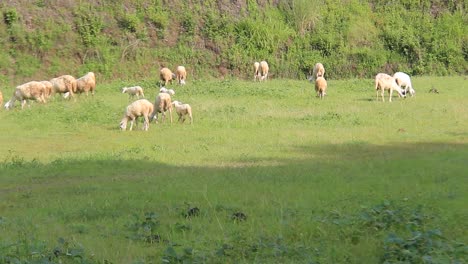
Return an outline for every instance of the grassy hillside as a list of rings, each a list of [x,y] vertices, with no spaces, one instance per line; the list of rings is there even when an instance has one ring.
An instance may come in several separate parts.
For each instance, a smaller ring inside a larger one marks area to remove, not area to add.
[[[118,124],[129,97],[118,90],[129,82],[119,81],[99,86],[95,97],[67,101],[58,97],[47,104],[33,104],[29,109],[0,112],[0,185],[0,263],[367,263],[396,263],[401,260],[410,263],[464,263],[468,261],[467,218],[468,183],[466,178],[468,105],[467,82],[463,77],[413,77],[416,96],[384,103],[375,101],[372,79],[330,80],[328,95],[323,101],[316,98],[309,83],[295,80],[274,80],[264,83],[226,79],[222,81],[194,81],[176,89],[175,99],[190,103],[194,110],[194,124],[151,124],[149,131],[118,131]],[[157,89],[150,87],[144,92],[152,99]],[[439,94],[426,92],[433,86],[439,89]]]
[[[219,77],[231,75],[241,78],[251,78],[252,61],[265,59],[270,63],[272,77],[305,78],[314,63],[320,61],[329,69],[327,78],[371,77],[377,72],[405,71],[412,75],[435,75],[466,74],[468,70],[468,19],[466,11],[467,1],[437,1],[433,0],[415,1],[334,1],[330,0],[258,1],[251,0],[231,1],[222,0],[192,1],[136,0],[72,1],[17,0],[0,2],[0,85],[15,85],[31,79],[42,80],[65,74],[79,76],[88,71],[94,71],[100,80],[155,78],[160,67],[167,66],[173,68],[181,64],[186,65],[192,78],[200,79],[210,76]]]

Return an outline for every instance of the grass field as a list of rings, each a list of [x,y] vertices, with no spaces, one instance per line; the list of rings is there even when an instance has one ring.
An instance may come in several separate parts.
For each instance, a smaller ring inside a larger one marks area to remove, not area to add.
[[[326,99],[316,99],[311,84],[305,81],[277,80],[261,83],[234,80],[189,82],[185,87],[172,86],[176,91],[175,99],[191,104],[194,112],[194,124],[151,123],[149,131],[119,131],[118,125],[128,101],[127,94],[120,94],[120,88],[136,83],[119,82],[98,85],[94,98],[79,97],[74,101],[55,99],[44,105],[33,103],[29,109],[0,110],[0,263],[384,263],[465,263],[468,257],[468,82],[462,77],[421,77],[413,79],[416,97],[403,99],[395,97],[393,103],[376,101],[372,80],[330,80]],[[150,80],[138,84],[145,88],[145,93],[153,102],[157,89]],[[439,94],[427,93],[432,86],[440,90]],[[12,88],[1,91],[9,98]]]

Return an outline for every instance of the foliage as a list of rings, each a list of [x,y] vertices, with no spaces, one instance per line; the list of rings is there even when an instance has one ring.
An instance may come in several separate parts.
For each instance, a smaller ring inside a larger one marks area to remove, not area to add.
[[[132,233],[131,237],[132,239],[152,244],[152,243],[156,243],[161,241],[160,235],[156,232],[159,225],[158,215],[155,212],[146,213],[142,222],[135,216],[136,220],[128,226]]]
[[[3,12],[3,18],[4,22],[7,26],[7,27],[11,28],[14,22],[15,23],[18,19],[18,14],[15,9],[8,9]]]
[[[403,238],[393,234],[389,234],[385,240],[384,247],[385,252],[382,258],[382,263],[464,263],[468,258],[468,245],[461,243],[450,241],[443,237],[442,233],[439,229],[435,229],[421,232],[419,231],[412,232],[409,237]]]
[[[55,247],[51,248],[43,241],[37,240],[26,235],[22,239],[15,243],[4,245],[0,244],[0,263],[83,263],[81,264],[90,263],[100,263],[86,253],[82,245],[76,241],[72,240],[67,240],[63,238],[59,238]]]
[[[85,47],[92,47],[96,45],[102,30],[104,27],[100,17],[95,13],[92,10],[91,6],[86,7],[81,5],[79,10],[75,12],[76,20],[76,26],[78,30],[81,40]]]
[[[0,38],[8,41],[0,41],[1,50],[9,51],[8,58],[15,64],[17,59],[33,56],[39,57],[40,62],[37,70],[21,69],[29,66],[21,64],[6,73],[9,80],[46,79],[62,73],[51,67],[50,62],[62,61],[58,68],[72,74],[84,68],[92,68],[106,80],[131,77],[138,73],[142,76],[149,64],[156,70],[162,63],[174,67],[182,61],[189,66],[197,69],[196,79],[206,76],[231,75],[241,78],[250,78],[252,61],[267,60],[271,65],[271,76],[278,78],[302,78],[310,73],[312,65],[319,61],[329,69],[327,78],[372,77],[379,71],[391,72],[404,70],[413,75],[431,74],[436,75],[467,74],[468,68],[466,36],[468,36],[466,7],[464,1],[393,1],[386,3],[379,1],[358,1],[304,0],[264,2],[250,1],[238,5],[234,3],[199,1],[188,3],[177,1],[170,2],[142,0],[133,2],[121,1],[114,5],[108,4],[101,5],[94,1],[81,1],[68,5],[62,4],[52,7],[52,2],[38,1],[33,4],[20,3],[17,7],[7,2],[0,5],[5,30],[0,30]],[[156,50],[175,48],[193,50],[183,56],[166,56]],[[135,52],[135,56],[128,56],[129,46],[133,44],[131,52]],[[126,77],[123,68],[133,68]],[[204,54],[192,60],[192,54]]]

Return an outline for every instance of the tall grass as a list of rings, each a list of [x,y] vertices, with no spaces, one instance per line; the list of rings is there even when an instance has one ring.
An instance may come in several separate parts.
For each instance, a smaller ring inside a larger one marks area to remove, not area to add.
[[[122,81],[98,85],[94,98],[79,97],[75,102],[56,98],[46,105],[34,104],[29,109],[0,112],[0,130],[5,131],[0,138],[0,263],[46,261],[69,263],[132,263],[177,262],[304,263],[371,263],[404,260],[419,264],[429,258],[442,261],[467,261],[467,251],[465,159],[468,155],[466,137],[466,85],[463,77],[420,77],[413,80],[417,96],[384,103],[376,101],[372,80],[329,81],[328,95],[323,101],[316,98],[311,84],[305,81],[284,80],[256,83],[230,79],[222,81],[191,81],[185,86],[176,88],[175,99],[192,104],[195,124],[151,124],[149,131],[118,131],[118,124],[129,98],[118,89],[130,83]],[[152,80],[146,80],[145,93],[152,101],[157,90]],[[427,93],[432,86],[440,90],[439,94]]]
[[[49,79],[64,74],[79,76],[92,69],[102,80],[129,79],[146,79],[155,75],[160,67],[167,66],[173,68],[181,64],[186,65],[193,77],[200,79],[210,76],[250,78],[253,61],[267,60],[271,65],[271,77],[303,79],[309,74],[314,64],[320,60],[330,70],[328,78],[336,79],[374,76],[376,72],[386,72],[405,71],[412,75],[450,75],[467,73],[467,34],[465,5],[460,1],[420,1],[419,5],[409,1],[403,3],[382,3],[378,1],[333,1],[323,0],[311,1],[297,0],[263,4],[256,1],[249,1],[236,4],[216,1],[193,2],[175,1],[169,3],[145,0],[111,2],[85,1],[65,3],[54,3],[45,1],[13,3],[7,2],[0,4],[0,44],[1,72],[5,76],[4,85],[14,85],[34,79]]]

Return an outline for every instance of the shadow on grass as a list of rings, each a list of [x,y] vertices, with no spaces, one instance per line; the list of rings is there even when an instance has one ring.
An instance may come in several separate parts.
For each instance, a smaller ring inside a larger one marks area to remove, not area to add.
[[[407,195],[400,192],[403,188],[414,194],[414,190],[446,178],[456,186],[468,188],[466,177],[468,169],[468,144],[432,143],[421,143],[382,145],[372,145],[360,142],[350,144],[330,145],[298,146],[288,150],[292,157],[300,158],[267,159],[244,157],[225,162],[229,165],[209,166],[175,166],[150,160],[130,160],[112,156],[106,157],[99,156],[94,159],[59,159],[47,164],[34,161],[27,161],[19,157],[11,157],[0,164],[0,191],[4,194],[9,192],[66,187],[71,188],[78,185],[100,183],[119,188],[130,182],[147,182],[158,185],[158,181],[176,188],[190,188],[181,182],[190,182],[194,188],[199,189],[211,186],[218,188],[250,188],[252,184],[261,187],[263,183],[282,183],[277,186],[279,192],[285,188],[307,191],[307,188],[315,188],[319,182],[322,190],[345,189],[341,184],[352,184],[355,189],[347,193],[351,193],[357,190],[374,192],[378,190],[382,192],[379,196],[392,195]],[[231,187],[226,183],[234,183]]]
[[[285,253],[279,256],[284,262],[299,262],[306,256],[312,259],[322,258],[326,262],[359,263],[363,249],[354,255],[344,253],[335,258],[327,258],[338,249],[355,247],[354,242],[346,241],[346,236],[362,237],[365,242],[372,236],[373,244],[378,245],[382,238],[378,231],[369,235],[358,230],[351,215],[358,215],[362,208],[370,208],[387,200],[398,201],[412,206],[425,205],[434,216],[441,211],[448,235],[464,237],[466,231],[461,224],[466,216],[467,184],[466,175],[468,148],[467,144],[433,143],[396,144],[380,146],[357,142],[352,144],[330,145],[298,146],[289,150],[294,159],[271,159],[266,162],[275,165],[265,165],[265,160],[240,158],[231,162],[247,166],[174,166],[149,160],[127,160],[113,157],[90,159],[60,159],[48,164],[24,160],[19,157],[13,157],[0,164],[0,212],[5,215],[22,215],[26,218],[33,216],[35,224],[47,225],[53,218],[60,225],[82,226],[85,231],[95,224],[118,222],[111,231],[96,230],[97,234],[108,236],[115,240],[124,239],[125,229],[121,223],[131,215],[141,215],[145,212],[156,212],[166,221],[159,230],[170,230],[171,226],[203,229],[201,233],[187,231],[188,236],[208,244],[207,253],[220,248],[224,250],[221,255],[207,255],[208,259],[215,258],[222,260],[241,258],[252,260],[257,258],[276,259],[277,255],[271,252],[271,247],[282,247]],[[181,208],[186,208],[188,204],[199,211],[199,219],[188,219],[181,215]],[[233,223],[232,213],[246,215],[243,224]],[[219,245],[219,224],[225,229],[225,244]],[[366,257],[373,256],[373,263],[380,253],[380,249],[372,248]],[[322,251],[322,256],[303,253]],[[255,245],[256,249],[246,248],[245,243]],[[244,225],[249,230],[261,230],[256,232],[243,230]],[[189,246],[191,242],[183,241],[185,246]],[[212,236],[200,235],[211,232]],[[369,244],[363,243],[362,247],[367,248]],[[297,248],[308,249],[303,252]]]

